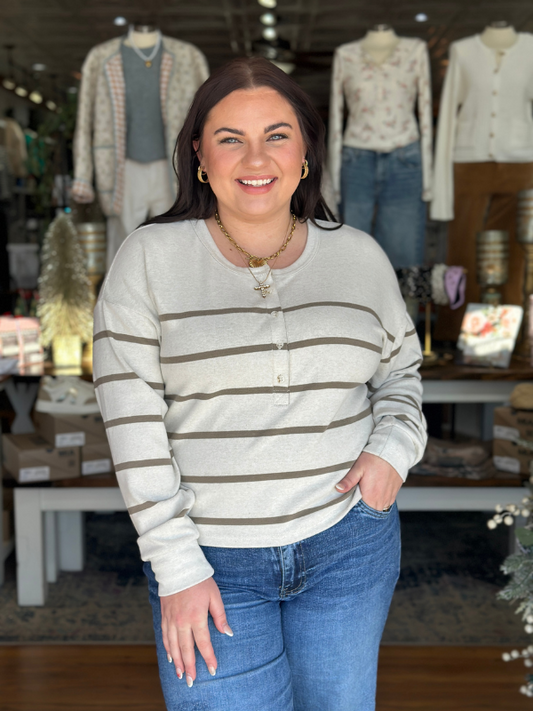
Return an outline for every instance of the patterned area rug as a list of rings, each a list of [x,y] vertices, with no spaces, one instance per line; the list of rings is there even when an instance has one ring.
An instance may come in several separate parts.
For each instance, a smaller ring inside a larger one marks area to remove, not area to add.
[[[401,575],[394,597],[383,640],[385,644],[457,645],[465,644],[484,645],[508,644],[512,646],[528,643],[530,640],[513,608],[495,597],[507,579],[498,569],[507,553],[509,530],[501,528],[491,532],[486,527],[487,515],[474,513],[433,513],[407,512],[402,515],[403,554]],[[153,631],[146,585],[137,550],[134,530],[126,513],[88,514],[86,523],[87,545],[87,564],[82,573],[61,573],[57,583],[49,586],[49,597],[45,607],[17,607],[16,600],[14,555],[7,561],[6,582],[0,590],[0,643],[153,643]]]

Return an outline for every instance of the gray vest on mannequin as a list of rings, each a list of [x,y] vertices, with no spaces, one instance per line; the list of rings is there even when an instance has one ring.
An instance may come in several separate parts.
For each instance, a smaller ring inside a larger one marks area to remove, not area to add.
[[[121,48],[126,94],[126,122],[127,126],[126,149],[126,157],[137,162],[148,163],[166,158],[165,135],[161,107],[160,84],[161,62],[162,54],[161,47],[153,59],[150,67],[146,67],[143,61],[132,48],[122,44]],[[143,53],[148,55],[151,48],[143,49]]]

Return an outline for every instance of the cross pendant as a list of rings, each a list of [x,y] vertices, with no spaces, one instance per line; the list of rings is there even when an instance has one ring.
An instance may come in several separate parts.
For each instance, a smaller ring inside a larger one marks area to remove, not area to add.
[[[258,291],[260,290],[261,291],[261,295],[264,299],[270,293],[269,290],[270,285],[268,284],[261,284],[258,286],[254,287],[254,290]]]

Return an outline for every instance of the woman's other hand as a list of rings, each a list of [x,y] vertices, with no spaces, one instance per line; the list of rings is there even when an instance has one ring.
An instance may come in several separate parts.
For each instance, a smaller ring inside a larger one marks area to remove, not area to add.
[[[217,662],[211,642],[208,624],[208,612],[212,616],[216,629],[232,637],[233,633],[227,621],[225,611],[219,589],[212,576],[202,582],[175,594],[160,598],[162,619],[162,629],[163,641],[169,663],[174,663],[177,675],[181,679],[185,671],[187,684],[190,688],[196,676],[195,657],[195,642],[206,664],[211,675],[216,675]]]
[[[389,508],[394,502],[398,492],[403,482],[400,476],[394,468],[384,460],[377,456],[363,451],[348,473],[336,486],[339,491],[346,492],[359,484],[363,500],[369,506],[379,511]]]

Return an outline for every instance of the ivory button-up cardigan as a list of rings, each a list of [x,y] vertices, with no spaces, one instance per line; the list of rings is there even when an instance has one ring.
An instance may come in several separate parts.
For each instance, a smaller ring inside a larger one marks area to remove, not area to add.
[[[438,220],[451,220],[454,216],[454,196],[453,163],[481,163],[485,162],[518,163],[533,162],[533,33],[519,33],[516,43],[508,49],[499,51],[502,62],[497,62],[497,52],[484,44],[478,34],[453,43],[450,47],[450,60],[444,84],[440,105],[435,158],[434,194],[431,206],[431,218]]]

